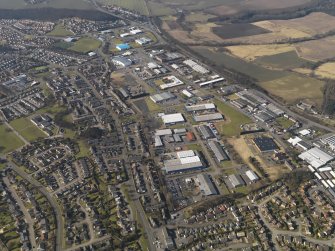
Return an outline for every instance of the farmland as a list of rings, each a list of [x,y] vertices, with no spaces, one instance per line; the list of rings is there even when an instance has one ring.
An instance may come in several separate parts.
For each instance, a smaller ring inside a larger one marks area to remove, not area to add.
[[[68,49],[71,50],[82,53],[86,53],[92,51],[93,51],[100,47],[101,43],[100,41],[95,39],[86,37],[87,38],[82,38],[78,40],[78,41],[74,43],[75,44]]]
[[[264,45],[246,45],[230,46],[226,47],[229,51],[232,54],[236,56],[245,60],[251,61],[257,59],[255,58],[266,56],[270,56],[291,51],[295,49],[294,48],[288,44],[266,44]]]
[[[15,134],[12,130],[5,125],[3,124],[1,125],[0,126],[0,154],[4,154],[12,151],[24,145],[24,144]]]
[[[287,75],[288,76],[270,81],[260,83],[260,86],[266,90],[270,93],[281,98],[289,103],[292,103],[298,100],[303,99],[309,99],[314,100],[315,104],[320,104],[323,96],[322,91],[324,84],[323,82],[316,79],[301,76],[294,74]]]
[[[58,8],[77,9],[81,10],[82,9],[91,9],[92,7],[87,1],[79,0],[56,0],[48,1],[44,3],[33,5],[27,5],[24,0],[1,0],[0,3],[0,9],[19,9],[30,8],[34,8],[39,7],[37,8],[45,7]]]
[[[213,28],[213,32],[217,35],[224,39],[227,39],[239,37],[249,36],[262,34],[269,33],[270,31],[252,24],[245,24],[241,23],[243,24],[227,24],[222,26],[216,27]]]
[[[335,79],[335,62],[330,62],[323,64],[316,69],[314,73],[318,76],[322,78]]]
[[[100,3],[105,4],[115,5],[120,7],[125,8],[130,10],[135,11],[143,15],[149,15],[149,11],[146,4],[145,0],[99,0]]]
[[[287,52],[279,53],[279,54],[260,57],[255,60],[255,62],[265,66],[268,67],[279,69],[286,69],[288,70],[293,68],[297,68],[310,64],[311,62],[302,58],[301,58],[297,55],[296,51],[289,51]]]

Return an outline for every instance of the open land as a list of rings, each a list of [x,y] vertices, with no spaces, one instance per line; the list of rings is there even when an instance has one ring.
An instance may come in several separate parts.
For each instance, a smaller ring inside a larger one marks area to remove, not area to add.
[[[26,139],[26,140],[31,142],[41,138],[45,138],[47,135],[41,130],[31,122],[29,118],[18,118],[20,119],[13,120],[10,124],[20,135]]]
[[[69,47],[69,50],[71,50],[82,53],[86,53],[92,51],[93,51],[99,48],[101,44],[101,41],[92,38],[86,37],[84,38],[82,38],[75,42],[73,46]]]
[[[1,125],[0,126],[0,153],[2,154],[10,152],[22,146],[23,144],[23,143],[15,134],[12,130],[5,125],[3,124]]]

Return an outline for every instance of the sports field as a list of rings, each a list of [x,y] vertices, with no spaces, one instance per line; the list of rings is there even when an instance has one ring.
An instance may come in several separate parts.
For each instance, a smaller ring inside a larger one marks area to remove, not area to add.
[[[1,126],[0,124],[0,154],[4,154],[12,151],[24,145],[24,142],[21,141],[10,128],[9,129],[6,125],[2,124]]]
[[[99,48],[101,44],[101,41],[92,38],[84,37],[86,38],[82,38],[75,42],[74,45],[69,48],[69,50],[71,50],[82,53],[86,53],[92,51],[93,51]]]
[[[13,120],[10,124],[18,133],[28,141],[31,142],[35,141],[40,138],[44,138],[48,136],[40,129],[31,122],[29,118],[18,118],[20,119]]]

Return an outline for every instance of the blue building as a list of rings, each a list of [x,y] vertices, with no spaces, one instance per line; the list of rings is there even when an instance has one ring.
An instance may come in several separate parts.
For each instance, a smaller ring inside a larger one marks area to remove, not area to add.
[[[130,49],[130,48],[129,44],[125,43],[121,44],[116,45],[116,49],[119,49],[117,50],[122,51]]]

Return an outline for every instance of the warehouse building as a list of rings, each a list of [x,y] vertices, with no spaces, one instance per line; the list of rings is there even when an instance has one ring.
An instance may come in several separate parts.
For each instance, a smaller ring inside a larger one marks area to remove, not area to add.
[[[313,148],[308,150],[302,153],[298,156],[299,158],[305,161],[310,165],[315,168],[319,168],[325,165],[334,159],[334,157],[325,152],[320,149],[316,147]]]
[[[201,104],[195,105],[185,106],[186,111],[189,112],[207,111],[216,111],[216,106],[212,103],[209,103],[205,104]]]
[[[206,87],[208,86],[217,84],[224,81],[225,79],[222,77],[215,79],[199,83],[199,86],[202,87]]]
[[[207,69],[197,63],[192,60],[188,59],[189,60],[185,60],[183,63],[191,68],[195,71],[202,74],[207,74],[210,72]]]
[[[176,96],[169,92],[165,92],[161,93],[150,96],[150,99],[155,103],[161,103],[170,101],[176,98]]]
[[[173,113],[175,114],[170,114],[162,115],[161,118],[164,124],[166,125],[170,125],[178,123],[182,123],[186,121],[185,120],[182,114],[180,113]]]
[[[208,139],[215,138],[215,136],[213,132],[209,127],[210,126],[204,125],[202,125],[198,127],[200,134],[201,132],[202,138],[207,140]]]
[[[136,43],[142,46],[150,43],[151,41],[152,43],[152,40],[148,38],[144,37],[143,37],[139,39],[136,39],[135,41]]]
[[[227,154],[224,150],[221,144],[217,141],[213,140],[209,140],[208,143],[208,144],[210,148],[213,152],[217,160],[220,162],[227,160],[229,160],[229,156]]]
[[[193,117],[196,123],[197,122],[206,122],[218,120],[222,120],[223,119],[223,115],[219,113],[212,113],[212,114],[196,115],[193,116]]]
[[[239,175],[232,174],[228,176],[228,178],[231,184],[234,188],[242,186],[246,185],[245,184],[244,180],[242,179],[240,175]]]
[[[117,66],[126,67],[130,66],[131,64],[132,66],[132,61],[128,58],[121,56],[117,56],[112,58],[112,63]]]
[[[212,180],[210,176],[211,175],[205,174],[198,174],[197,177],[198,183],[199,181],[199,186],[200,190],[205,196],[216,195],[218,194],[217,187],[216,189],[215,185]]]
[[[248,178],[251,182],[255,182],[259,180],[259,178],[257,174],[253,171],[251,170],[247,170],[249,171],[245,171],[247,172],[245,173]]]
[[[177,152],[174,154],[175,158],[164,161],[164,168],[167,174],[182,173],[180,172],[199,170],[200,170],[206,167],[205,166],[198,155],[193,150],[189,150],[187,151],[183,151]]]

